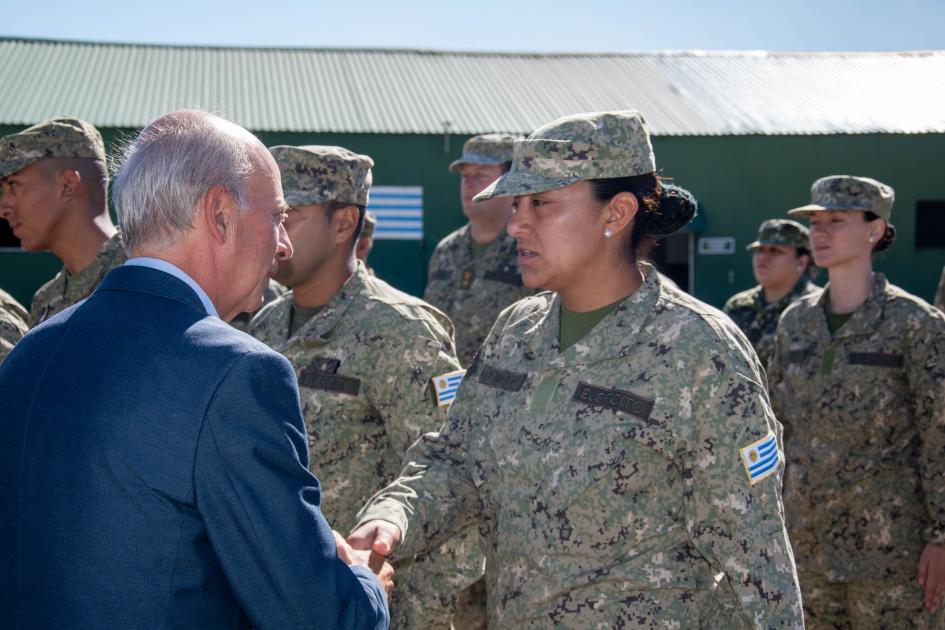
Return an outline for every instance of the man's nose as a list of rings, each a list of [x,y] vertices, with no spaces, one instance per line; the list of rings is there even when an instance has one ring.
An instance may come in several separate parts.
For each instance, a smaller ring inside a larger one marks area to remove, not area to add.
[[[288,260],[292,258],[293,254],[293,247],[284,225],[280,224],[279,228],[276,253],[276,258],[280,260]]]

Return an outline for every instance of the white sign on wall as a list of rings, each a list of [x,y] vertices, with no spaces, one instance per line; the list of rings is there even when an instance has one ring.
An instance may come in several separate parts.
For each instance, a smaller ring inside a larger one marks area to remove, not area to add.
[[[705,237],[698,239],[698,253],[702,255],[730,255],[735,253],[735,237]]]

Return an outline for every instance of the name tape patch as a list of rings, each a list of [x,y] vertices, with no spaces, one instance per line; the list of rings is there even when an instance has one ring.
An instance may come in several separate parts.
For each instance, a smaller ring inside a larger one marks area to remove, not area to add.
[[[854,353],[848,353],[848,362],[852,365],[861,365],[878,367],[897,368],[902,368],[904,365],[904,356],[900,354],[868,353]]]
[[[769,476],[776,472],[778,464],[781,460],[774,433],[769,431],[765,437],[741,449],[740,453],[748,478],[750,485],[754,485]]]
[[[573,400],[596,406],[600,406],[631,415],[644,420],[648,420],[654,405],[653,401],[624,390],[603,388],[586,383],[580,382],[571,400]]]
[[[522,278],[515,267],[506,265],[494,270],[491,270],[484,273],[484,278],[490,280],[517,286],[522,286]]]
[[[360,379],[336,374],[341,363],[338,359],[327,357],[315,357],[309,365],[301,370],[299,377],[299,384],[309,388],[342,393],[353,396],[358,396],[360,389]]]
[[[512,392],[520,390],[524,384],[527,378],[527,373],[521,373],[513,372],[491,367],[484,364],[479,377],[479,382],[484,385]]]
[[[436,399],[436,405],[439,407],[449,405],[455,397],[460,384],[467,370],[458,370],[436,376],[431,379]]]

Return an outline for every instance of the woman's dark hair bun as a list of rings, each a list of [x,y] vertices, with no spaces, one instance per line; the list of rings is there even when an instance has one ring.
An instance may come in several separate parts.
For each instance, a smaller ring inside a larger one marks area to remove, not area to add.
[[[650,216],[645,230],[648,237],[661,238],[671,235],[684,227],[693,219],[697,212],[697,202],[693,195],[687,190],[674,184],[662,183],[659,204],[659,212]]]

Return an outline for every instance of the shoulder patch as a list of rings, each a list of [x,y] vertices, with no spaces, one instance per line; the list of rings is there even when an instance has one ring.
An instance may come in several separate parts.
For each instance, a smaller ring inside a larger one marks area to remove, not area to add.
[[[774,473],[781,460],[776,438],[773,432],[769,431],[765,437],[747,446],[740,449],[741,459],[746,471],[750,485],[754,485]]]
[[[436,405],[439,407],[449,405],[455,397],[459,386],[467,370],[459,370],[435,376],[431,379],[436,399]]]

